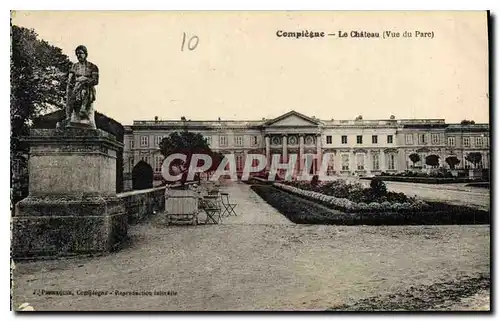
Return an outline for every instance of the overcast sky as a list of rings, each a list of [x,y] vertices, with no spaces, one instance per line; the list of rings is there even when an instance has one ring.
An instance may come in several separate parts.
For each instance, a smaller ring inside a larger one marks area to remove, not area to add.
[[[292,110],[323,119],[353,119],[360,114],[365,119],[384,119],[393,114],[398,118],[444,118],[449,123],[471,118],[477,122],[488,122],[488,45],[486,12],[427,13],[337,12],[246,12],[17,12],[13,17],[13,24],[34,29],[41,38],[60,48],[75,62],[74,48],[83,43],[89,50],[89,60],[99,66],[100,76],[95,109],[127,126],[135,120],[164,119],[180,119],[181,115],[189,119],[249,119],[273,118]],[[415,38],[383,39],[339,38],[335,36],[313,39],[286,39],[276,37],[276,30],[294,31],[311,30],[332,33],[355,30],[382,33],[387,30],[403,31],[434,31],[434,39]],[[191,52],[187,47],[191,35],[199,37],[199,44]],[[181,48],[184,31],[187,36],[183,52]]]

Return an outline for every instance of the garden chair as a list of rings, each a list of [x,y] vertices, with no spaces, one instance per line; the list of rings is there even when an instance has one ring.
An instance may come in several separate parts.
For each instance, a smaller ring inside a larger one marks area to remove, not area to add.
[[[210,219],[213,223],[217,224],[222,221],[221,220],[221,207],[219,203],[218,198],[217,196],[209,195],[204,195],[200,200],[200,209],[201,209],[206,213],[207,217],[205,223],[206,225]]]
[[[221,192],[223,193],[220,193],[221,202],[224,209],[222,213],[222,216],[226,215],[228,216],[232,215],[237,216],[237,215],[234,209],[236,208],[237,204],[235,203],[231,203],[229,197],[229,193],[225,192]]]

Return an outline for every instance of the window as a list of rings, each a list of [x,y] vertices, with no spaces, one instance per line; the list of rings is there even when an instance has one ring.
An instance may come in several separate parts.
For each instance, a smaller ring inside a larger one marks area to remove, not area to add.
[[[141,136],[140,139],[140,144],[142,147],[147,146],[149,146],[149,137],[147,136]]]
[[[141,160],[149,164],[150,163],[149,160],[149,156],[147,154],[143,154],[141,157]]]
[[[436,145],[440,143],[439,140],[439,134],[432,134],[432,144],[435,144]]]
[[[349,170],[349,155],[347,154],[343,154],[342,157],[342,170]]]
[[[236,136],[234,137],[235,141],[235,145],[238,146],[243,146],[243,137],[241,136]]]
[[[463,147],[470,147],[470,138],[468,137],[463,137]]]
[[[313,145],[315,143],[314,138],[313,136],[307,136],[305,140],[305,144],[308,145]]]
[[[356,156],[357,169],[360,170],[364,170],[364,154],[360,153],[359,152]]]
[[[389,154],[388,161],[388,169],[390,170],[394,170],[395,168],[395,155],[393,154]]]
[[[344,135],[342,136],[341,137],[341,143],[343,144],[347,144],[347,137],[348,136]]]
[[[252,135],[251,142],[253,146],[258,145],[258,136],[253,136]]]
[[[244,155],[240,154],[238,154],[235,156],[236,166],[237,171],[241,171],[243,170],[244,162]]]
[[[332,137],[333,136],[329,135],[327,136],[326,137],[326,143],[328,144],[332,144]]]
[[[388,144],[392,144],[393,142],[393,135],[388,135],[387,138],[387,142]]]
[[[130,149],[133,149],[134,147],[134,139],[132,136],[129,141],[129,145]]]
[[[162,165],[163,159],[162,155],[155,155],[154,158],[154,172],[161,172]]]
[[[206,141],[209,146],[212,144],[212,137],[211,136],[207,136],[206,138],[205,136]]]
[[[328,162],[327,173],[328,176],[330,176],[334,175],[335,171],[335,156],[332,154],[331,154]]]
[[[482,147],[483,143],[483,137],[476,137],[476,139],[475,143],[476,147]]]
[[[376,135],[372,135],[372,144],[377,144],[378,142],[378,136]]]
[[[156,136],[155,139],[155,145],[158,146],[159,146],[163,138],[163,136]]]
[[[411,134],[406,134],[405,137],[405,141],[407,145],[413,144],[413,135]]]
[[[450,146],[455,146],[455,137],[448,137],[447,142],[449,147]]]
[[[373,154],[372,157],[372,164],[373,170],[379,170],[379,155],[377,154]]]
[[[228,140],[227,136],[220,136],[220,145],[223,146],[227,145],[228,144]]]
[[[363,142],[363,138],[362,140],[363,136],[362,135],[358,135],[357,138],[357,144],[362,144]]]
[[[132,172],[134,165],[134,159],[133,157],[129,157],[128,164],[129,162],[129,172]]]
[[[419,143],[420,144],[426,144],[426,135],[424,134],[420,134],[418,135]]]

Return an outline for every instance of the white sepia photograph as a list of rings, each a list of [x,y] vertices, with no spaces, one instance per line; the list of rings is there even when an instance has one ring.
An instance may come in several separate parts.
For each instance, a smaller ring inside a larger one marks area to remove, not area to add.
[[[341,312],[464,312],[491,313],[491,171],[492,167],[490,77],[492,18],[488,11],[11,11],[10,16],[10,234],[11,308],[16,314],[55,311],[272,312],[276,311]]]

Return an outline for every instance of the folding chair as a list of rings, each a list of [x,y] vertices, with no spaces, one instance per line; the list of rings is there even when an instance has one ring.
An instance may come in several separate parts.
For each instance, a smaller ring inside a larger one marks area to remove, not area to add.
[[[200,200],[200,208],[205,212],[207,216],[207,221],[206,219],[205,223],[206,225],[210,219],[213,223],[218,224],[221,220],[221,209],[217,196],[213,196],[207,195],[209,196],[203,196]]]
[[[237,215],[234,209],[238,205],[235,203],[230,203],[229,197],[229,193],[225,192],[221,192],[220,195],[222,204],[224,208],[223,212],[222,212],[221,216],[224,216],[226,213],[228,216],[233,215],[237,216]]]

